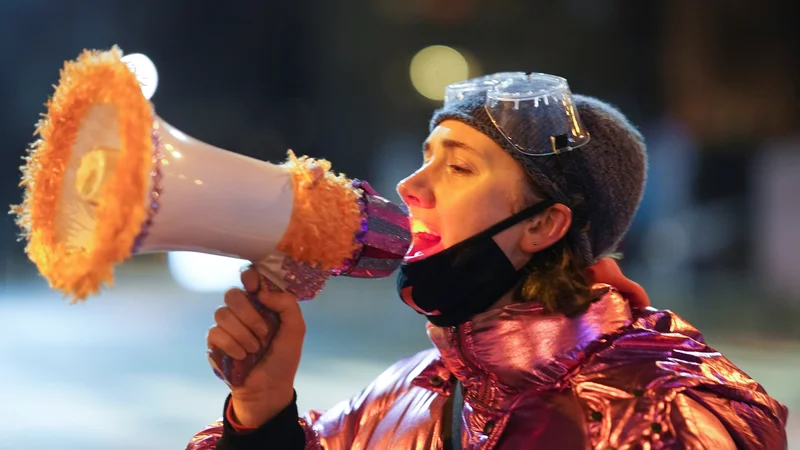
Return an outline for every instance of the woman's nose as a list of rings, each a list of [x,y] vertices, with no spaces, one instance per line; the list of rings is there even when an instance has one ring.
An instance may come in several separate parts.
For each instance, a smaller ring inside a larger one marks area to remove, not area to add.
[[[397,187],[397,191],[404,203],[409,207],[432,208],[435,204],[435,198],[432,191],[424,179],[424,174],[418,171],[400,182]]]

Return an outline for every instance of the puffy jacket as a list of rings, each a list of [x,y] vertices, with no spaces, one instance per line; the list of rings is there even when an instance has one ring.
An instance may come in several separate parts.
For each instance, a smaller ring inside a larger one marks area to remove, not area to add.
[[[546,314],[537,304],[516,304],[483,313],[459,327],[441,328],[428,324],[428,333],[435,347],[394,364],[357,396],[324,412],[313,411],[298,420],[306,431],[306,449],[344,450],[443,449],[443,428],[451,420],[446,405],[457,379],[464,387],[462,449],[753,449],[780,450],[788,448],[785,430],[788,408],[771,398],[762,387],[715,350],[706,345],[699,331],[672,312],[650,308],[631,311],[627,301],[609,285],[594,285],[608,292],[581,317]],[[194,436],[188,450],[213,450],[224,429],[220,420]]]

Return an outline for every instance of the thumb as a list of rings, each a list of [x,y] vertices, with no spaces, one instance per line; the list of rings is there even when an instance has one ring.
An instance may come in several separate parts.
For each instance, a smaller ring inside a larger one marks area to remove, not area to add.
[[[249,293],[253,294],[259,291],[261,287],[261,276],[259,272],[251,265],[244,270],[241,274],[240,278],[245,291]]]
[[[258,299],[260,303],[270,310],[276,313],[280,317],[281,325],[278,331],[279,334],[287,335],[302,336],[305,334],[305,324],[301,309],[297,297],[293,294],[282,292],[268,279],[264,278],[262,279],[265,289],[261,289],[258,293]]]
[[[591,283],[599,283],[611,285],[619,291],[630,303],[633,308],[644,308],[651,305],[649,298],[643,287],[637,283],[625,277],[615,260],[611,258],[603,258],[594,265],[586,269],[586,274]]]

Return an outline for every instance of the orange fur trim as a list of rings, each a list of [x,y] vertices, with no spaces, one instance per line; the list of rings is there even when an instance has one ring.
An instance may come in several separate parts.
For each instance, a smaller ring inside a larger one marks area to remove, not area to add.
[[[345,260],[352,257],[359,245],[354,240],[354,236],[361,228],[362,215],[359,204],[360,194],[342,174],[336,175],[330,172],[331,164],[325,160],[316,160],[304,156],[298,159],[290,149],[288,153],[288,160],[284,165],[292,171],[293,176],[294,196],[293,209],[289,225],[277,248],[297,260],[314,265],[319,265],[322,270],[339,269]]]
[[[153,118],[150,103],[143,97],[138,80],[121,60],[122,52],[115,46],[109,51],[85,51],[74,61],[66,62],[60,74],[60,81],[47,105],[47,114],[39,121],[36,133],[40,137],[30,148],[21,184],[26,190],[22,204],[11,208],[27,242],[26,253],[53,288],[73,297],[73,303],[97,292],[105,284],[113,285],[113,269],[115,265],[129,258],[134,240],[146,218],[147,211],[144,201],[149,185],[149,175],[152,165],[152,144],[151,137]],[[82,122],[91,105],[104,103],[114,105],[119,112],[120,156],[112,178],[98,200],[93,243],[84,251],[68,250],[58,234],[55,225],[62,189],[62,179]]]

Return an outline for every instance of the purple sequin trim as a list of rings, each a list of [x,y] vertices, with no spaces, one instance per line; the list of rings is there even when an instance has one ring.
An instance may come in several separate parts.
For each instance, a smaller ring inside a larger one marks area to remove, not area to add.
[[[410,245],[411,236],[407,217],[402,209],[379,196],[366,181],[354,180],[352,186],[361,191],[359,206],[361,213],[361,228],[353,238],[359,246],[350,259],[345,260],[339,268],[326,273],[309,265],[296,261],[289,257],[284,258],[283,268],[287,273],[285,277],[288,290],[302,300],[314,299],[322,289],[328,276],[337,276],[366,277],[375,278],[389,276],[402,261]],[[393,256],[380,259],[363,257],[366,248],[372,248],[391,253]]]
[[[338,271],[333,274],[353,277],[381,277],[388,276],[399,266],[409,247],[411,239],[410,226],[406,213],[398,206],[381,197],[377,193],[366,181],[355,181],[353,186],[363,191],[360,201],[362,213],[362,230],[357,237],[357,242],[361,244],[359,252]],[[376,271],[376,258],[364,258],[365,251],[369,255],[368,248],[372,248],[392,254],[383,258],[384,262]]]
[[[161,138],[157,131],[154,125],[151,136],[153,148],[151,179],[152,181],[152,189],[150,195],[150,203],[147,214],[147,217],[141,228],[139,233],[135,239],[131,253],[136,253],[147,236],[153,220],[159,209],[160,204],[159,202],[162,191],[162,186],[161,184],[163,176],[161,168],[161,161],[164,157],[163,147],[163,143]]]
[[[393,210],[388,209],[373,203],[367,206],[367,214],[371,217],[377,218],[402,228],[407,228],[408,220],[408,216],[400,214]]]
[[[408,240],[401,237],[392,236],[376,232],[371,230],[366,233],[365,245],[389,252],[398,256],[398,259],[402,259],[408,250],[409,245]]]
[[[358,267],[363,270],[369,270],[375,273],[384,271],[389,272],[385,275],[390,275],[393,270],[396,269],[396,264],[392,259],[365,257],[359,259]]]
[[[374,192],[368,184],[359,180],[355,180],[352,184],[354,188],[364,191],[360,197],[358,202],[361,213],[361,228],[356,234],[354,238],[355,242],[359,244],[357,249],[351,258],[344,261],[341,267],[332,271],[331,274],[334,276],[339,276],[347,273],[354,269],[363,251],[364,246],[368,229],[368,208],[367,195],[370,191]]]
[[[282,265],[282,269],[287,272],[284,278],[287,291],[297,296],[299,300],[310,300],[316,297],[323,287],[329,275],[328,273],[304,263],[295,260],[287,256]]]
[[[394,203],[393,203],[382,197],[375,191],[370,187],[368,191],[366,191],[369,198],[369,204],[376,205],[383,208],[388,209],[397,213],[404,216],[408,216],[408,212],[403,208]],[[366,182],[362,183],[369,186]]]

